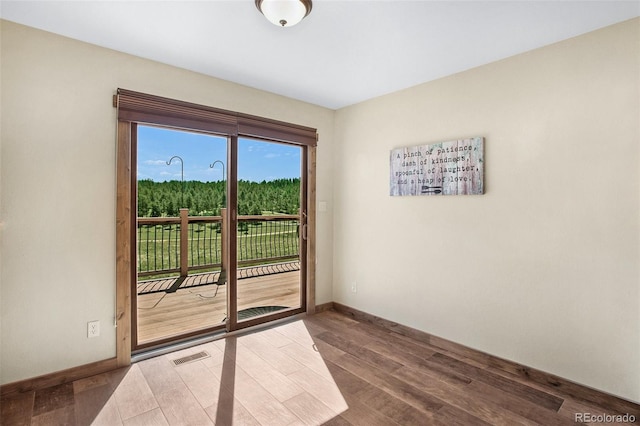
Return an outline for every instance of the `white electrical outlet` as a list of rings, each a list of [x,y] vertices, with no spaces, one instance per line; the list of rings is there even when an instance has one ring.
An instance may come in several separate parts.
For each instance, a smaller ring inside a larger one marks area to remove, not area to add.
[[[357,293],[357,282],[355,281],[352,282],[351,290],[353,293]]]
[[[89,321],[87,325],[87,332],[88,338],[97,337],[100,335],[100,322],[98,321]]]

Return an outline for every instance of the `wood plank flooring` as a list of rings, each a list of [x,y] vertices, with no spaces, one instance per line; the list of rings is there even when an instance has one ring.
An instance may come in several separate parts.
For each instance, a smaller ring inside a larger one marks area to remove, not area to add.
[[[486,355],[435,341],[430,344],[331,310],[248,334],[231,337],[137,363],[129,368],[38,391],[3,397],[1,425],[214,425],[523,425],[576,425],[576,413],[635,416],[635,424],[640,424],[640,406],[575,385],[569,390],[516,375],[492,362],[484,362]],[[170,361],[205,350],[209,357],[176,366]]]
[[[219,286],[213,284],[195,287],[183,288],[173,293],[159,292],[138,295],[138,341],[142,344],[156,340],[221,325],[227,316],[227,285]],[[262,306],[300,307],[299,271],[293,271],[242,279],[238,281],[238,310]]]

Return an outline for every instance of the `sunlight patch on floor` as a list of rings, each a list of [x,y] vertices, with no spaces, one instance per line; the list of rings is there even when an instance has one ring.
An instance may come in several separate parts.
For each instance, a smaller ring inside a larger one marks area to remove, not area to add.
[[[233,424],[254,425],[299,423],[310,425],[323,424],[349,408],[302,319],[256,332],[215,341],[139,362],[133,365],[94,421],[94,425],[121,425],[130,423],[151,422],[146,424]],[[205,350],[209,357],[175,366],[172,361]]]

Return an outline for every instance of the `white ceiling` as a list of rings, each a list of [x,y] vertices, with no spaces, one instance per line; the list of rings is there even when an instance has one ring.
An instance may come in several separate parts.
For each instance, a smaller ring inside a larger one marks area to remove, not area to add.
[[[5,19],[120,51],[330,108],[335,109],[475,67],[635,17],[640,16],[640,1],[477,1],[406,1],[314,0],[312,13],[298,25],[290,28],[279,28],[268,22],[256,9],[253,0],[165,1],[28,1],[2,1],[0,5],[0,16]]]

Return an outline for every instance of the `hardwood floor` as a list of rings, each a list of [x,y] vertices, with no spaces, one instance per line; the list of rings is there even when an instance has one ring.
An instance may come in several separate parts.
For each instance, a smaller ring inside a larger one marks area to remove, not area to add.
[[[576,425],[576,414],[635,416],[635,424],[640,424],[640,406],[575,385],[570,388],[541,383],[501,368],[486,355],[452,346],[436,339],[430,344],[330,310],[252,333],[220,340],[137,363],[129,368],[38,391],[3,397],[1,425],[183,425],[413,425],[482,425],[493,424],[516,425]],[[209,355],[199,360],[174,366],[173,360],[204,351]]]
[[[218,286],[213,284],[178,289],[175,293],[158,292],[138,295],[138,338],[140,344],[185,333],[222,325],[227,315],[227,285]],[[300,307],[299,271],[292,271],[242,279],[238,281],[238,310],[262,306]]]

